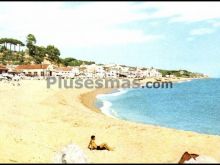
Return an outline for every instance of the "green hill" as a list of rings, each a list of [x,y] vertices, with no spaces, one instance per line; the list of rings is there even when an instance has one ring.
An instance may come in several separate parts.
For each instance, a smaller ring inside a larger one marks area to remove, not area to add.
[[[5,64],[3,65],[9,64],[20,65],[33,63],[38,64],[42,63],[45,59],[56,65],[71,66],[78,66],[84,63],[85,64],[93,64],[96,62],[79,60],[69,57],[64,59],[60,57],[60,50],[56,47],[53,45],[42,46],[36,45],[37,41],[34,35],[33,34],[29,34],[26,38],[26,43],[25,45],[22,41],[12,38],[1,38],[0,41],[0,64]]]

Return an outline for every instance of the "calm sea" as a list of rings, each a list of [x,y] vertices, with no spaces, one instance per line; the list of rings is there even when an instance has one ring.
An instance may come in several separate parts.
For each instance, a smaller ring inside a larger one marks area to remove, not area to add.
[[[104,113],[113,117],[136,122],[149,124],[178,129],[191,131],[208,134],[220,135],[220,79],[205,79],[201,80],[194,80],[187,82],[177,83],[173,84],[173,88],[165,89],[141,89],[121,89],[119,92],[110,94],[102,95],[98,95],[96,103],[97,107],[101,109],[103,113]]]

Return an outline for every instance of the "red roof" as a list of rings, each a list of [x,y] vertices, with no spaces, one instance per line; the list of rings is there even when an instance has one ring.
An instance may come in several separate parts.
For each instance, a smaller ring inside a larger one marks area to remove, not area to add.
[[[47,69],[49,65],[50,64],[33,64],[29,65],[20,65],[16,67],[17,70],[28,69]]]
[[[73,69],[70,67],[60,67],[55,69],[58,71],[71,71]]]
[[[5,67],[7,66],[1,65],[0,64],[0,69],[3,70],[9,70]]]

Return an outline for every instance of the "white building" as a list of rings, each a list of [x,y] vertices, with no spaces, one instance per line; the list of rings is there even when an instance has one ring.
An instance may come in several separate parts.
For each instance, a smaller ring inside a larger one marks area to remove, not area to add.
[[[150,73],[150,77],[162,77],[162,75],[157,69],[153,68],[151,68]]]
[[[105,66],[104,64],[105,76],[107,78],[117,78],[119,75],[119,66],[115,64],[106,64]]]
[[[54,69],[52,65],[46,64],[33,64],[29,65],[20,65],[15,68],[16,71],[22,73],[23,73],[28,76],[52,76],[53,70]]]
[[[141,77],[162,77],[162,75],[157,69],[153,68],[149,68],[145,69],[141,69],[142,71],[141,75],[143,76]]]
[[[78,66],[74,66],[76,67],[72,67],[71,73],[75,75],[76,76],[78,76],[80,74],[80,70]]]
[[[95,77],[98,78],[105,78],[106,74],[106,73],[103,66],[99,65],[98,67],[97,65],[95,71],[96,69],[95,73],[96,71],[95,75],[96,73]]]
[[[73,78],[79,75],[80,72],[78,67],[58,67],[54,69],[53,75],[56,76],[60,76],[68,78]]]
[[[108,78],[117,78],[118,76],[118,71],[114,69],[110,69],[112,70],[107,71],[105,77]]]

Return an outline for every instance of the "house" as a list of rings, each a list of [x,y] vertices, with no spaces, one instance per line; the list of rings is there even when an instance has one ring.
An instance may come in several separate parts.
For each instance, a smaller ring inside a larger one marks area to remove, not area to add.
[[[79,66],[79,72],[81,75],[85,73],[87,68],[86,69],[86,65],[83,64]]]
[[[94,76],[97,78],[105,78],[106,74],[106,73],[103,66],[99,65],[97,65],[95,69],[96,74],[95,72],[96,75]]]
[[[145,76],[145,71],[144,73],[143,68],[137,68],[135,73],[135,77],[138,78],[144,78]]]
[[[9,72],[7,71],[9,70],[5,67],[7,66],[0,65],[0,74],[5,73]]]
[[[169,75],[165,75],[166,78],[175,78],[176,76],[171,74]]]
[[[128,77],[129,71],[129,67],[125,66],[121,66],[119,74],[119,77]]]
[[[137,75],[137,68],[135,67],[129,67],[128,72],[128,73],[127,77],[130,78],[136,78],[137,77],[136,73]]]
[[[15,68],[17,72],[23,73],[28,76],[52,76],[53,70],[53,66],[48,64],[32,64],[28,65],[20,65]]]
[[[118,71],[116,69],[112,69],[108,71],[107,71],[105,75],[105,77],[110,78],[117,78],[118,76]]]
[[[75,75],[76,76],[78,76],[80,74],[80,70],[79,66],[74,66],[76,67],[72,67],[71,73]]]
[[[85,73],[85,78],[94,78],[95,77],[96,69],[96,64],[93,64],[89,65],[84,65],[82,66],[86,69],[83,70],[84,75]]]
[[[83,78],[81,77],[88,78],[104,78],[105,76],[105,71],[103,66],[102,65],[98,65],[94,64],[88,65],[82,64],[79,68],[79,72],[81,76],[79,77]]]
[[[151,77],[162,77],[162,75],[157,69],[153,68],[152,68],[150,73]]]
[[[162,75],[157,69],[153,68],[149,68],[145,69],[142,69],[142,71],[143,73],[142,72],[143,77],[162,77]]]
[[[105,71],[105,77],[108,78],[115,78],[119,77],[120,68],[122,68],[118,65],[114,64],[107,64],[103,66],[103,67]]]
[[[8,64],[6,67],[8,69],[8,73],[11,74],[16,74],[17,72],[15,68],[19,65],[12,65]]]
[[[72,68],[70,67],[58,67],[54,69],[53,75],[56,76],[69,77],[71,74]]]
[[[80,74],[79,67],[58,67],[54,69],[53,75],[55,76],[59,76],[71,78],[75,78],[74,77],[79,75]]]

